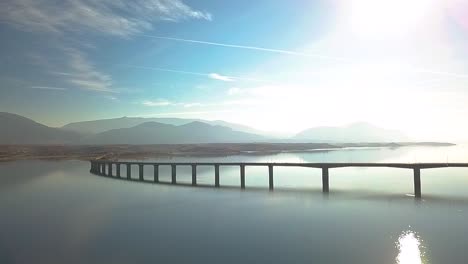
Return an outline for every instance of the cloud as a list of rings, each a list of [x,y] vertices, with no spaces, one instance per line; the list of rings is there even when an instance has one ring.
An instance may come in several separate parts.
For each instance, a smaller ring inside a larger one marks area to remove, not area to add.
[[[172,106],[177,106],[185,108],[199,107],[204,106],[206,105],[196,102],[189,102],[191,103],[183,102],[174,102],[164,99],[158,99],[153,101],[149,100],[146,100],[142,102],[143,105],[151,107],[155,107]]]
[[[213,79],[230,82],[232,81],[239,80],[245,81],[260,82],[269,82],[268,80],[264,80],[260,79],[246,77],[234,76],[226,76],[215,73],[206,73],[187,71],[164,68],[156,67],[139,66],[135,65],[119,64],[119,66],[138,69],[151,70],[161,71],[168,72],[183,74],[202,76],[207,77],[211,79]]]
[[[138,115],[141,117],[156,117],[154,116],[163,117],[183,116],[190,116],[194,115],[199,117],[199,115],[205,114],[209,114],[216,113],[214,114],[225,113],[229,113],[236,112],[233,110],[214,110],[212,111],[195,111],[177,112],[157,113],[145,115]]]
[[[126,36],[139,33],[153,29],[153,23],[159,21],[171,21],[175,22],[188,19],[199,19],[211,21],[212,17],[211,13],[196,10],[188,6],[180,0],[136,0],[132,1],[114,0],[102,0],[98,1],[84,0],[64,0],[60,1],[34,0],[3,0],[0,4],[0,22],[5,22],[25,31],[33,31],[57,33],[83,31],[88,32],[96,32],[109,35]]]
[[[184,108],[199,107],[204,105],[200,103],[199,103],[184,103],[183,106]]]
[[[219,80],[227,82],[231,82],[235,80],[231,77],[227,76],[225,76],[215,73],[211,73],[207,75],[212,79]]]
[[[57,87],[43,86],[32,86],[29,88],[34,89],[49,90],[58,90],[62,91],[65,90],[69,90],[66,88]]]
[[[90,62],[85,54],[77,49],[64,47],[57,47],[61,51],[63,58],[60,60],[56,60],[40,55],[36,55],[43,61],[42,66],[45,67],[48,74],[57,76],[59,82],[65,82],[67,88],[60,88],[55,90],[69,89],[76,88],[91,91],[99,92],[116,93],[116,92],[112,87],[112,79],[110,75],[103,73],[97,69],[92,62]],[[54,85],[37,85],[35,89],[46,89],[45,86],[51,90],[54,88],[58,88]],[[60,72],[56,70],[60,68]]]
[[[159,99],[155,101],[146,100],[142,102],[143,105],[153,107],[168,106],[173,105],[173,103],[167,100],[163,99]]]
[[[117,92],[112,89],[112,80],[111,76],[103,73],[96,69],[96,67],[90,62],[85,54],[77,49],[66,47],[61,47],[61,49],[65,58],[63,60],[65,63],[58,65],[48,66],[54,68],[61,68],[62,71],[50,71],[49,74],[61,76],[62,80],[74,87],[86,90],[101,92]]]
[[[2,0],[0,4],[0,23],[5,23],[17,29],[28,32],[46,33],[55,34],[51,47],[55,49],[54,53],[63,53],[63,57],[57,62],[40,54],[32,57],[33,61],[47,68],[49,73],[60,76],[60,79],[73,87],[100,92],[116,92],[112,88],[112,80],[111,76],[100,71],[96,67],[87,57],[83,51],[73,47],[70,43],[76,42],[85,47],[94,46],[90,43],[81,43],[80,38],[75,38],[76,32],[93,33],[122,37],[130,37],[136,34],[153,29],[153,23],[160,21],[169,21],[176,22],[189,19],[198,19],[211,21],[213,16],[209,13],[193,9],[180,0],[137,0],[133,1],[115,0],[64,0],[60,1],[48,0]],[[44,85],[36,87],[53,87],[53,85]]]

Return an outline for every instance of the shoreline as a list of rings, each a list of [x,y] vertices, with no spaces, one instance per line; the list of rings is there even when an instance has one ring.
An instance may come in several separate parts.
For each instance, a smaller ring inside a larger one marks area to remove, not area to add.
[[[20,160],[82,160],[105,159],[113,160],[126,159],[145,159],[161,157],[212,157],[242,155],[267,155],[283,153],[309,153],[326,152],[340,150],[354,150],[374,148],[395,148],[417,146],[442,147],[453,146],[457,144],[438,142],[404,142],[402,143],[290,143],[217,143],[195,144],[169,144],[147,145],[0,145],[0,162],[4,162]]]

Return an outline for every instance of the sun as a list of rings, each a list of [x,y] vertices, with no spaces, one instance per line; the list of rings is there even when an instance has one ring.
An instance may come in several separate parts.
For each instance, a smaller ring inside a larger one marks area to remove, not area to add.
[[[360,36],[367,37],[403,36],[419,28],[424,27],[425,23],[431,20],[435,12],[439,11],[443,0],[350,0],[344,2],[345,8],[346,20],[353,33]]]

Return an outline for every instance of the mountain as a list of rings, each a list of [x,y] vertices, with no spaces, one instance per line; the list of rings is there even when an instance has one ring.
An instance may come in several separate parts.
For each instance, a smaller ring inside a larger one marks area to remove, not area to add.
[[[43,125],[32,120],[18,115],[4,112],[0,112],[0,122],[1,126],[0,133],[0,144],[62,144],[75,142],[80,136],[78,133],[67,131],[63,131],[57,128],[53,128]]]
[[[223,127],[228,127],[236,131],[258,134],[264,134],[264,132],[247,126],[218,120],[214,121],[210,121],[198,119],[169,118],[152,118],[130,117],[121,117],[123,118],[118,118],[97,120],[71,123],[62,127],[62,129],[86,134],[93,134],[100,133],[114,129],[129,128],[148,122],[154,122],[178,126],[194,122],[202,122],[207,124],[225,126]]]
[[[391,130],[378,127],[368,123],[361,122],[359,123],[354,123],[347,126],[337,127],[317,127],[308,129],[301,132],[294,136],[295,141],[296,140],[319,142],[339,142],[346,143],[369,142],[398,142],[407,141],[408,139],[404,134],[396,130]]]
[[[146,122],[130,128],[124,128],[114,129],[93,135],[84,138],[81,143],[88,144],[178,144],[213,143],[229,143],[250,142],[261,141],[265,139],[261,136],[243,132],[235,131],[230,128],[221,126],[215,126],[197,121],[177,126],[169,124],[165,124],[157,122]]]

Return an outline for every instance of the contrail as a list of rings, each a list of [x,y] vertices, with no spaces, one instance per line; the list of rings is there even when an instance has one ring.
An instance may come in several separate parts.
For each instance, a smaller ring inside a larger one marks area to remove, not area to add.
[[[209,77],[209,75],[208,73],[204,73],[187,71],[176,70],[163,68],[155,67],[137,66],[133,65],[119,64],[121,66],[132,68],[142,69],[153,70],[171,72],[176,73],[193,75]]]
[[[200,76],[206,77],[212,79],[227,81],[241,80],[259,82],[270,82],[267,80],[263,80],[259,79],[242,77],[234,76],[226,76],[215,73],[204,73],[198,72],[186,71],[171,69],[155,67],[151,67],[141,66],[122,64],[119,64],[119,66],[140,69],[152,70],[169,72],[182,74],[186,74]]]
[[[65,90],[69,90],[66,88],[57,87],[41,86],[32,86],[29,88],[33,89],[37,89],[50,90],[58,90],[62,91]]]
[[[311,57],[321,59],[340,61],[347,61],[346,59],[315,54],[306,53],[287,50],[267,48],[261,47],[241,45],[237,45],[224,43],[204,41],[187,39],[169,37],[155,36],[142,34],[138,36],[160,39],[184,42],[200,44],[217,46],[233,48],[253,50],[268,52],[278,53],[283,54],[296,56]]]

